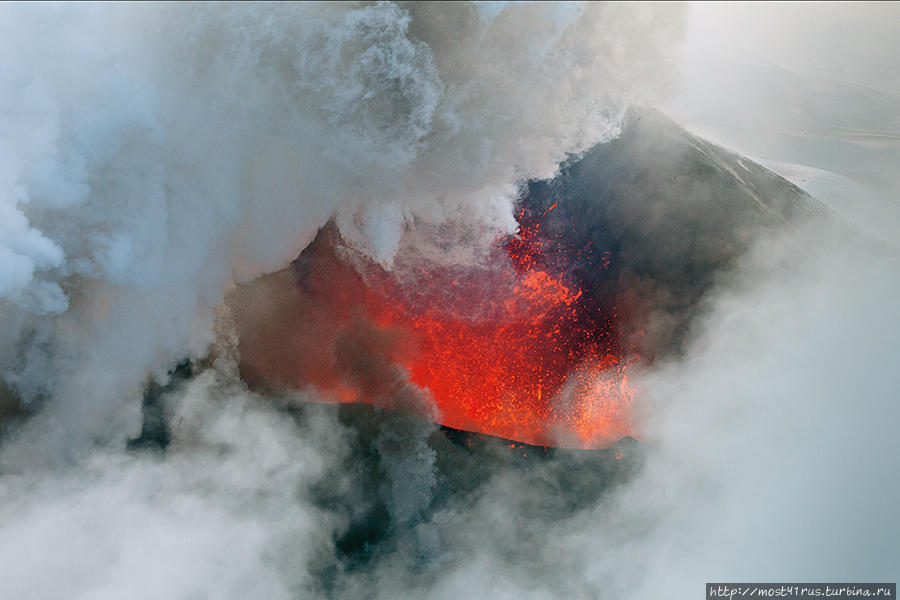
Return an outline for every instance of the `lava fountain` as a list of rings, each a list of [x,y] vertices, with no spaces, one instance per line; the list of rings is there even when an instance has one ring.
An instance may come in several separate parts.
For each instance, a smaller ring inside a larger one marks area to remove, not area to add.
[[[549,239],[542,229],[542,220],[556,205],[538,211],[520,210],[518,234],[497,240],[486,267],[420,266],[400,276],[377,265],[348,246],[333,225],[326,226],[287,271],[267,277],[233,295],[230,302],[240,338],[241,372],[249,384],[270,389],[310,388],[337,401],[381,403],[380,399],[395,392],[398,368],[413,385],[430,393],[437,410],[435,417],[442,425],[537,445],[589,448],[606,446],[631,433],[628,416],[632,393],[628,385],[627,368],[640,359],[640,350],[622,343],[615,307],[572,275],[575,266],[587,257],[601,269],[610,267],[611,252],[589,246],[577,248]]]

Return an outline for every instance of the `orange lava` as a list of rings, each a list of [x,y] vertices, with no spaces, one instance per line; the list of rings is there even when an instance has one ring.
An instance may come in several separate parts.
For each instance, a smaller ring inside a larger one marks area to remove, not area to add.
[[[293,316],[282,317],[282,323],[302,321],[307,325],[290,334],[279,331],[261,334],[260,343],[267,353],[273,343],[295,356],[269,355],[253,350],[251,333],[247,334],[248,348],[240,350],[254,375],[295,387],[311,384],[331,391],[339,401],[375,402],[365,387],[343,377],[333,355],[342,335],[360,335],[359,330],[373,329],[352,347],[364,347],[363,356],[379,355],[385,362],[402,365],[414,384],[431,392],[443,425],[538,445],[586,448],[606,446],[631,433],[628,416],[632,395],[628,384],[627,367],[637,354],[624,352],[618,339],[615,307],[606,306],[568,280],[564,270],[542,258],[539,218],[522,226],[517,236],[500,241],[491,270],[434,268],[403,280],[353,253],[350,260],[338,234],[316,240],[298,270],[299,298],[304,307]],[[273,336],[284,336],[283,340],[273,342]]]
[[[490,301],[494,310],[482,319],[462,318],[434,306],[419,312],[394,301],[383,303],[380,297],[368,306],[382,327],[406,327],[413,332],[417,350],[405,364],[414,383],[431,391],[440,413],[441,423],[455,428],[480,432],[537,445],[577,447],[605,446],[630,433],[626,411],[632,395],[627,384],[626,365],[610,352],[599,334],[609,330],[596,328],[598,319],[589,319],[577,302],[584,292],[571,288],[542,270],[527,269],[517,276],[505,296]]]

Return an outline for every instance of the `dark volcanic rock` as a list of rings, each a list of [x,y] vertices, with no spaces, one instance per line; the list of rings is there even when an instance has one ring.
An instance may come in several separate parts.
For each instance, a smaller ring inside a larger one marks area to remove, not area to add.
[[[823,205],[790,182],[755,163],[690,134],[656,110],[632,108],[619,137],[567,162],[554,179],[529,182],[523,192],[524,221],[540,219],[545,261],[557,261],[587,247],[572,264],[572,274],[580,287],[592,291],[606,305],[616,307],[625,338],[656,357],[678,349],[699,307],[699,301],[724,273],[763,234],[828,214]]]
[[[434,485],[423,491],[425,510],[412,522],[399,523],[391,517],[391,507],[380,492],[385,485],[406,485],[405,481],[393,481],[385,464],[398,458],[382,456],[377,441],[383,431],[396,427],[397,421],[408,417],[397,411],[381,409],[364,403],[320,407],[327,411],[336,411],[339,421],[353,433],[341,473],[352,473],[352,480],[341,486],[335,486],[333,481],[323,481],[315,492],[318,504],[346,517],[347,526],[334,532],[337,563],[348,569],[360,569],[400,551],[413,561],[419,560],[424,568],[436,559],[417,539],[410,540],[411,533],[431,526],[432,520],[447,521],[446,510],[458,518],[481,500],[487,485],[499,478],[516,483],[511,487],[530,490],[509,500],[520,516],[544,523],[567,519],[579,511],[592,508],[620,482],[636,473],[642,467],[643,447],[633,438],[624,438],[610,448],[594,450],[573,450],[534,446],[490,436],[423,424],[432,431],[427,437],[427,451],[432,452],[434,460],[421,468],[434,474]],[[323,566],[324,571],[336,568],[330,563]]]

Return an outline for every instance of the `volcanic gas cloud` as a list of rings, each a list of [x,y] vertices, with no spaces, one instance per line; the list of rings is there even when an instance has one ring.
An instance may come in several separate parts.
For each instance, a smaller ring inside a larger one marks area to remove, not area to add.
[[[577,266],[587,260],[603,269],[613,260],[610,251],[587,244],[578,247],[542,230],[542,221],[556,206],[530,210],[523,205],[518,214],[518,234],[497,240],[484,266],[441,266],[420,262],[401,276],[378,265],[347,245],[333,225],[325,227],[288,270],[268,277],[234,294],[230,302],[237,319],[243,375],[253,385],[275,388],[315,388],[321,398],[323,390],[337,401],[383,403],[409,381],[432,397],[440,424],[533,444],[588,448],[607,445],[631,433],[627,418],[631,398],[626,368],[640,358],[638,349],[622,342],[616,308],[577,277]]]

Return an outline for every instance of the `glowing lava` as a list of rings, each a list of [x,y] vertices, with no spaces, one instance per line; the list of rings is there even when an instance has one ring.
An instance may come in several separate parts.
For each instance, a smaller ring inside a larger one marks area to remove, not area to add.
[[[295,387],[313,386],[332,392],[339,401],[379,402],[376,396],[390,394],[392,387],[378,380],[387,365],[402,365],[414,385],[430,391],[444,425],[533,444],[573,447],[600,447],[631,434],[627,416],[631,397],[626,374],[627,364],[637,353],[625,353],[619,340],[615,309],[571,281],[569,263],[585,250],[547,253],[540,230],[540,214],[532,218],[522,212],[518,235],[499,241],[490,269],[430,268],[402,281],[345,246],[335,228],[327,227],[294,265],[296,291],[275,294],[281,299],[264,307],[249,300],[231,302],[237,313],[262,312],[269,315],[269,327],[249,326],[238,318],[243,372],[251,383]]]

